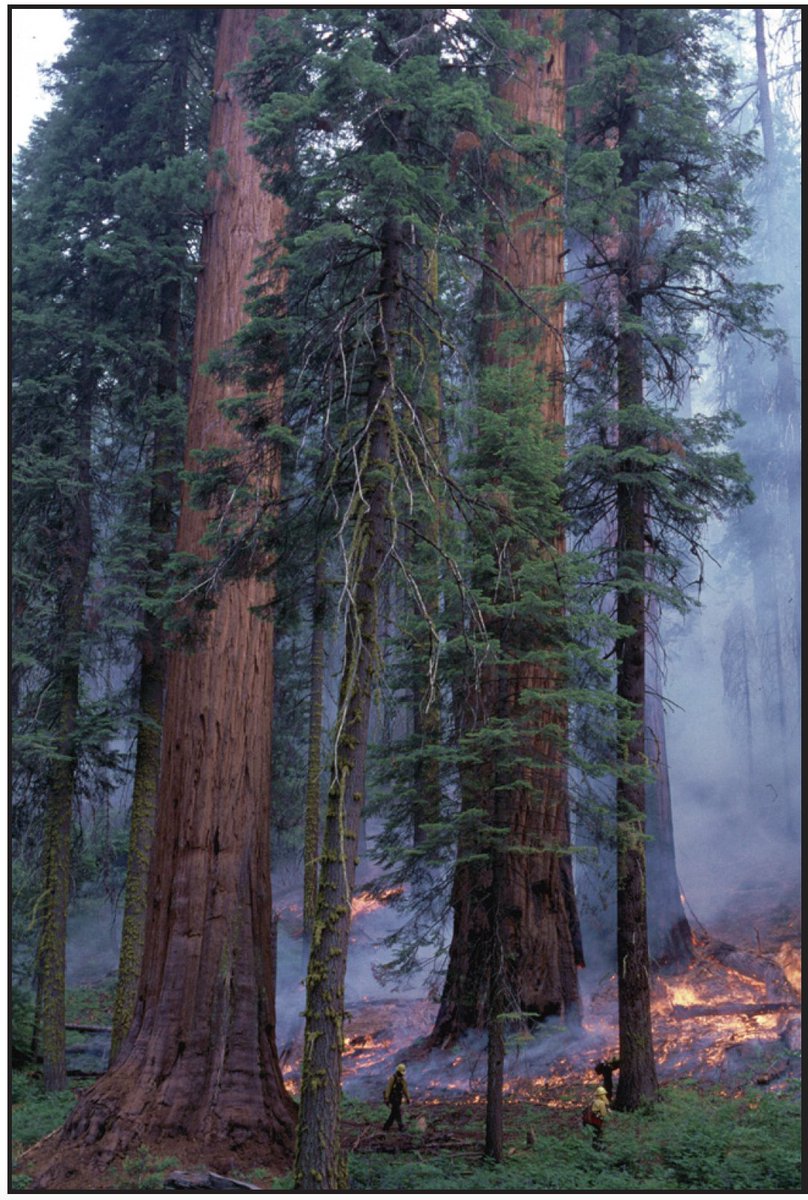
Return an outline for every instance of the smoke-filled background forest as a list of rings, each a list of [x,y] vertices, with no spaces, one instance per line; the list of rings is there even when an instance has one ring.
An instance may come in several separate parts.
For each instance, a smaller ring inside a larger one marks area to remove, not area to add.
[[[568,1082],[621,1055],[614,1108],[633,1113],[674,1073],[732,1088],[754,1053],[788,1057],[755,1069],[761,1086],[798,1077],[800,827],[800,387],[801,383],[800,18],[798,9],[577,9],[303,10],[68,8],[72,36],[46,77],[53,104],[15,156],[12,224],[11,845],[12,1050],[19,1097],[67,1094],[78,1072],[100,1080],[64,1127],[59,1155],[31,1160],[46,1190],[117,1160],[140,1139],[156,1151],[179,1139],[231,1147],[208,1165],[227,1174],[250,1160],[251,1136],[278,1170],[289,1165],[298,1102],[295,1182],[334,1191],[348,1179],[341,1161],[319,1160],[303,1129],[336,1146],[338,1104],[318,1099],[318,1071],[359,1102],[379,1101],[388,1071],[405,1055],[413,1093],[486,1099],[485,1159],[503,1161],[501,1095],[578,1111]],[[159,1064],[160,1113],[125,1079]],[[656,1054],[633,1056],[625,1031],[653,1020]],[[252,1069],[263,1101],[243,1117]],[[329,1026],[344,991],[345,1037]]]

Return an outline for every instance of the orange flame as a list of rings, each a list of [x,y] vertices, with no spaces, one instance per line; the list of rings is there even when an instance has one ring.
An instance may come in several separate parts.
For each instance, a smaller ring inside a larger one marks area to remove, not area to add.
[[[399,888],[392,888],[378,894],[365,891],[355,894],[351,902],[351,915],[353,919],[360,915],[375,911],[385,906],[391,900],[400,895],[403,889]]]

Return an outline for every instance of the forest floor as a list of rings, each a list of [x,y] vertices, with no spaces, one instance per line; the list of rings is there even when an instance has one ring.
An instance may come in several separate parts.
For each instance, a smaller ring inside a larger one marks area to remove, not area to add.
[[[609,980],[589,999],[584,1032],[558,1030],[552,1037],[518,1048],[509,1060],[504,1110],[505,1160],[496,1166],[483,1158],[485,1109],[484,1048],[475,1042],[427,1057],[408,1039],[432,1010],[428,1000],[355,1003],[349,1028],[342,1143],[350,1158],[350,1191],[800,1191],[801,1030],[799,1013],[801,936],[799,895],[763,885],[732,897],[707,931],[697,931],[696,959],[687,972],[658,979],[654,995],[654,1024],[662,1103],[631,1114],[613,1114],[600,1149],[593,1147],[590,1130],[581,1127],[581,1111],[599,1080],[594,1063],[617,1052],[614,985]],[[160,1192],[173,1171],[217,1171],[246,1181],[259,1190],[290,1188],[290,1176],[277,1176],[244,1156],[229,1164],[206,1162],[204,1147],[171,1145],[147,1149],[112,1167],[104,1178],[76,1181],[75,1190]],[[34,1073],[17,1072],[12,1087],[12,1190],[28,1190],[50,1148],[44,1136],[59,1126],[75,1101],[75,1089],[45,1098]],[[406,1057],[413,1104],[404,1109],[405,1131],[382,1131],[387,1111],[380,1099],[385,1078],[398,1057]],[[73,1008],[91,1025],[103,1020],[104,991],[84,988]],[[286,1075],[294,1090],[296,1073],[293,1062]],[[290,1044],[286,1058],[294,1060],[296,1049]]]

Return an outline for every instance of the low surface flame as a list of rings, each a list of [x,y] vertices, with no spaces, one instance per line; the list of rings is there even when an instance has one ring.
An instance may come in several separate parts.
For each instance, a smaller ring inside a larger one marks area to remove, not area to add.
[[[757,927],[741,950],[738,944],[704,939],[694,946],[694,959],[683,974],[656,976],[652,990],[652,1017],[655,1054],[660,1081],[686,1076],[733,1089],[741,1076],[758,1071],[757,1083],[775,1090],[799,1067],[801,970],[799,930],[784,919],[763,946]],[[430,999],[396,995],[383,999],[367,997],[350,1000],[344,1028],[343,1076],[346,1092],[381,1103],[384,1082],[399,1061],[406,1060],[410,1091],[420,1104],[450,1103],[462,1096],[466,1104],[485,1103],[486,1050],[484,1034],[471,1035],[447,1050],[419,1051],[417,1043],[431,1032],[439,1006]],[[583,1028],[574,1029],[549,1021],[507,1055],[505,1074],[506,1099],[572,1111],[580,1108],[602,1080],[595,1072],[595,1063],[618,1057],[617,980],[607,977],[586,1001]],[[369,918],[399,893],[359,891],[352,902],[352,917]],[[298,1091],[302,1029],[281,1056],[289,1090]]]
[[[363,891],[355,894],[351,902],[351,909],[352,919],[381,909],[393,899],[401,894],[402,889],[393,888],[377,893]]]

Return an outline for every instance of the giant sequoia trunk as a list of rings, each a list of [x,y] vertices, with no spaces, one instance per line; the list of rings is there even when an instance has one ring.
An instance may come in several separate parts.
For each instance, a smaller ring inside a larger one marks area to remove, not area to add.
[[[38,1182],[46,1188],[69,1183],[71,1170],[100,1166],[140,1145],[176,1152],[189,1143],[213,1168],[230,1169],[233,1161],[282,1165],[289,1161],[294,1125],[294,1108],[284,1089],[276,1052],[268,833],[273,629],[249,610],[269,600],[269,586],[251,580],[225,584],[202,646],[192,654],[177,650],[169,655],[160,784],[143,963],[133,1022],[114,1065],[81,1100],[55,1144],[51,1164]],[[275,233],[283,217],[281,205],[261,190],[258,166],[247,151],[243,112],[232,93],[212,110],[211,148],[227,150],[227,174],[210,179],[215,197],[203,240],[188,433],[188,453],[211,446],[240,447],[240,437],[218,409],[228,391],[200,369],[210,351],[230,338],[242,322],[244,283],[260,245]],[[247,57],[257,9],[222,9],[214,85],[220,96],[227,93],[226,73]],[[184,495],[177,544],[181,552],[199,553],[207,515],[192,509]],[[278,488],[277,473],[251,482],[265,496]],[[266,401],[276,420],[279,395]]]
[[[537,766],[513,768],[510,780],[504,780],[495,753],[474,772],[464,770],[461,784],[465,809],[482,808],[494,824],[507,828],[506,847],[496,850],[497,871],[466,859],[481,846],[462,839],[453,886],[454,923],[447,975],[432,1039],[437,1045],[450,1042],[469,1028],[487,1028],[492,994],[508,997],[508,1005],[533,1014],[574,1016],[580,1007],[576,966],[583,962],[569,857],[563,852],[570,842],[566,774],[558,730],[566,724],[562,705],[527,698],[527,693],[550,695],[564,685],[560,668],[537,651],[548,649],[545,631],[519,617],[495,622],[490,631],[500,644],[499,663],[483,669],[479,694],[474,698],[480,723],[507,719],[523,729],[518,754]],[[483,366],[529,365],[535,376],[547,429],[558,432],[563,424],[562,306],[555,290],[563,278],[563,234],[558,217],[558,201],[551,193],[541,210],[514,215],[505,230],[493,228],[488,239],[481,355]],[[512,26],[551,40],[544,59],[516,57],[497,89],[519,122],[564,132],[564,44],[560,36],[561,12],[556,9],[503,9]],[[507,977],[493,993],[490,978],[491,948],[500,938]],[[564,536],[558,529],[551,553],[563,554]],[[513,312],[511,288],[529,303]],[[492,932],[491,912],[502,913],[502,928]],[[493,795],[501,791],[497,815]]]

